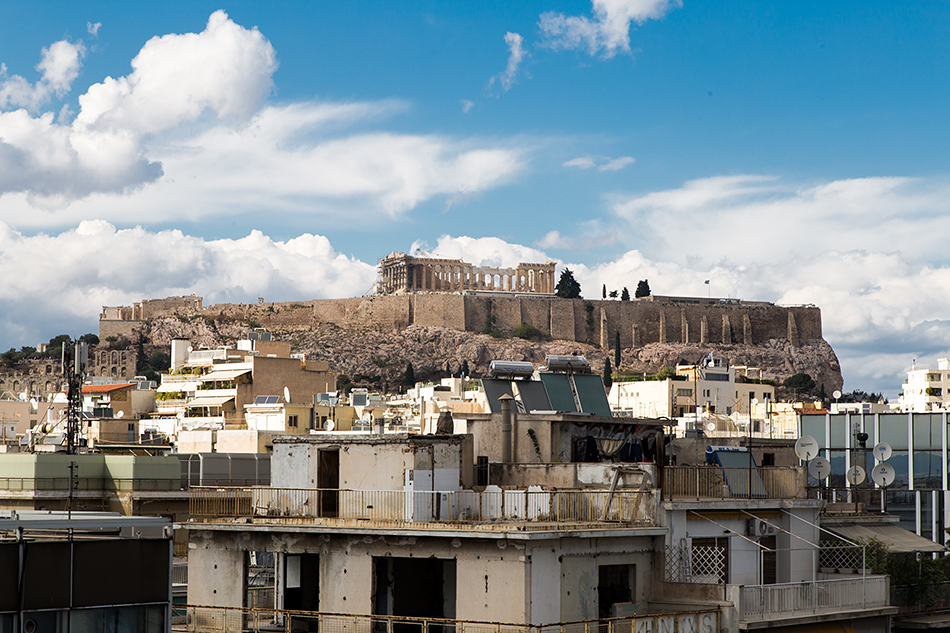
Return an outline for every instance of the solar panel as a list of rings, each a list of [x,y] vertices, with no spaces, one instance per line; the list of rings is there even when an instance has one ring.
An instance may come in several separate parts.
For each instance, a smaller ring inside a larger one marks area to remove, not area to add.
[[[279,396],[260,395],[255,397],[254,404],[275,404],[279,402]]]
[[[573,374],[572,376],[581,405],[582,412],[589,413],[599,416],[609,417],[612,415],[606,394],[602,378],[594,374]]]
[[[262,396],[258,395],[260,396],[256,396],[254,403],[255,404],[265,404],[266,402],[267,396]]]
[[[510,380],[490,379],[482,379],[482,384],[492,413],[501,413],[501,406],[498,399],[503,395],[513,396],[512,386]]]
[[[275,395],[273,396],[268,396],[267,399],[267,404],[275,404],[279,402],[280,397]]]
[[[574,399],[568,375],[564,374],[541,373],[540,378],[545,387],[551,406],[551,410],[563,412],[578,412]]]
[[[543,383],[539,381],[517,381],[513,384],[517,385],[518,394],[526,412],[537,411],[546,411],[553,410]]]
[[[750,452],[714,451],[714,455],[722,471],[723,476],[731,494],[735,497],[769,497],[766,489],[759,470],[755,466],[755,462]]]

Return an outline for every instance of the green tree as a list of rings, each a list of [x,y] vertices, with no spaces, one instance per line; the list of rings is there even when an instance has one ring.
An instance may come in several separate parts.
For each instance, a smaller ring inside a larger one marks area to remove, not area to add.
[[[615,355],[614,359],[616,368],[619,370],[621,363],[621,351],[620,334],[619,329],[615,334]]]
[[[649,285],[648,280],[640,280],[635,292],[635,298],[647,297],[651,295],[651,291]]]
[[[573,272],[566,268],[562,272],[558,282],[555,288],[555,292],[556,296],[564,298],[579,298],[581,295],[581,288],[574,276]]]
[[[783,386],[799,393],[809,392],[815,388],[816,383],[807,373],[799,373],[789,377],[783,382]]]
[[[536,342],[545,341],[551,339],[548,335],[531,324],[522,323],[514,328],[512,336]]]
[[[602,298],[605,299],[607,298],[607,291],[605,283],[602,288]]]
[[[630,301],[630,295],[628,290],[625,286],[622,290],[621,297],[621,301]]]
[[[413,366],[411,362],[408,362],[406,367],[404,381],[407,386],[412,387],[415,385],[416,381]]]
[[[99,337],[95,334],[91,333],[88,333],[83,335],[79,338],[80,342],[83,342],[90,346],[99,345],[100,341]]]
[[[469,365],[467,359],[462,361],[461,372],[463,378],[469,376],[470,374]]]
[[[605,360],[604,365],[603,376],[603,380],[605,389],[609,392],[613,382],[612,375],[612,369],[610,360],[609,355]]]

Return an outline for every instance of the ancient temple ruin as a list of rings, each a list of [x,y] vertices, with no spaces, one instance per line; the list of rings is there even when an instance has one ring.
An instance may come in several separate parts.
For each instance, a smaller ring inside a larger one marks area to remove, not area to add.
[[[423,257],[413,257],[404,253],[394,252],[379,261],[379,280],[376,294],[385,295],[408,294],[422,292],[452,292],[469,291],[553,294],[555,290],[555,263],[519,263],[516,268],[498,268],[472,265],[461,260]]]

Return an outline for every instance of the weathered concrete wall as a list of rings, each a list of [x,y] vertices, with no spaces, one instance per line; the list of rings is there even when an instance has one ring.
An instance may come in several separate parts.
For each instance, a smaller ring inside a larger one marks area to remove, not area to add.
[[[523,541],[501,537],[430,537],[383,535],[378,532],[348,535],[322,531],[249,530],[241,532],[202,530],[200,526],[190,530],[188,603],[202,605],[241,606],[243,563],[247,551],[265,551],[279,554],[316,554],[319,577],[319,609],[324,612],[365,614],[374,613],[374,562],[381,557],[440,559],[455,567],[455,578],[445,583],[446,603],[455,603],[452,617],[463,620],[540,624],[597,618],[599,565],[633,565],[634,600],[643,607],[651,593],[655,537],[557,538]]]

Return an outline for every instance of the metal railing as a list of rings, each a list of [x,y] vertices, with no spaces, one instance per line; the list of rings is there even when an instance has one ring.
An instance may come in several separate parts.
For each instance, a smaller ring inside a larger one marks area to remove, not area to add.
[[[810,613],[856,611],[889,606],[889,576],[867,576],[862,578],[747,586],[741,587],[739,619],[746,621],[760,621]]]
[[[495,492],[457,491],[452,492],[313,489],[192,487],[190,491],[190,516],[194,519],[237,517],[252,517],[269,520],[332,519],[422,523],[546,522],[551,523],[617,523],[640,526],[656,525],[657,491],[541,491],[507,490]]]
[[[782,499],[805,499],[806,469],[799,467],[783,467],[729,468],[710,465],[708,466],[673,466],[664,468],[663,496],[667,499],[700,498],[717,499],[764,497]]]
[[[119,491],[162,491],[179,490],[181,486],[179,478],[171,479],[129,478],[129,479],[105,477],[80,477],[72,479],[72,491],[90,491],[94,492]],[[59,491],[68,492],[70,488],[70,477],[36,477],[32,478],[24,477],[0,477],[0,490],[15,491]]]
[[[265,609],[248,609],[186,605],[175,610],[172,619],[172,630],[195,633],[237,633],[265,631],[319,631],[323,633],[629,633],[633,631],[661,631],[673,633],[720,631],[720,615],[718,610],[700,610],[658,614],[648,614],[589,621],[565,622],[540,626],[523,624],[377,615],[353,615]]]

